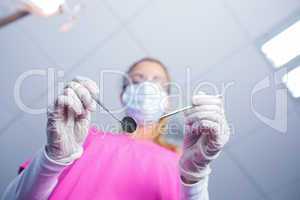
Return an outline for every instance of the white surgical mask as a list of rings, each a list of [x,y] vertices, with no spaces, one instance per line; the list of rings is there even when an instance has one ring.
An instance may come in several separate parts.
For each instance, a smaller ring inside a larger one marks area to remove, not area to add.
[[[146,124],[156,122],[158,122],[159,118],[163,115],[166,109],[167,105],[167,99],[168,95],[163,88],[157,84],[150,82],[146,81],[141,83],[135,84],[131,84],[127,86],[123,94],[122,99],[123,104],[126,106],[126,114],[131,117],[135,119],[138,124]]]

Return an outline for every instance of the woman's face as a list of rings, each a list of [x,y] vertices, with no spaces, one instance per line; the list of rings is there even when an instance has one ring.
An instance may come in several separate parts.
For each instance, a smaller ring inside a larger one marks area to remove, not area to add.
[[[159,64],[155,62],[148,61],[144,61],[138,64],[129,72],[128,77],[130,79],[129,84],[138,84],[147,81],[154,83],[161,87],[161,89],[165,90],[165,93],[168,95],[169,78],[168,75],[163,67]],[[170,108],[169,107],[169,98],[167,97],[162,101],[165,108],[166,109]],[[126,104],[124,101],[123,97],[125,90],[123,90],[120,95],[120,99],[122,103],[122,104]]]
[[[168,77],[163,67],[157,63],[149,61],[145,61],[140,63],[133,68],[129,74],[129,77],[133,84],[138,83],[140,83],[146,81],[150,81],[158,84],[163,88],[166,90],[167,90],[167,86],[169,81],[168,78]]]

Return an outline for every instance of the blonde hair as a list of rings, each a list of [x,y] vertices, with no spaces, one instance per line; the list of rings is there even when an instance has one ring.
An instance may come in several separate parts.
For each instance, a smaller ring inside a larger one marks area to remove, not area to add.
[[[166,131],[166,128],[168,121],[165,117],[165,119],[159,121],[158,125],[155,127],[152,134],[154,135],[153,142],[161,146],[174,152],[179,153],[179,147],[178,147],[175,145],[168,143],[163,136],[163,135]],[[166,66],[160,61],[154,58],[146,57],[137,61],[130,66],[126,73],[129,74],[133,71],[135,67],[141,63],[146,62],[150,62],[158,64],[160,66],[161,66],[165,73],[168,81],[169,83],[171,80],[171,78],[168,70]],[[122,90],[124,91],[126,87],[127,87],[129,83],[127,78],[124,77],[123,81]],[[167,93],[170,94],[170,85],[168,85],[167,89]]]

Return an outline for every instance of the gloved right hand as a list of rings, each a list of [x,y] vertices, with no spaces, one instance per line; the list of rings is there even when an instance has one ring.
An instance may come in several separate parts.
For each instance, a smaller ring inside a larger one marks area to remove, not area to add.
[[[80,157],[83,152],[83,143],[87,135],[88,129],[90,124],[91,112],[96,110],[96,103],[92,97],[96,97],[99,91],[96,83],[89,79],[81,77],[77,77],[67,84],[62,94],[58,96],[54,104],[54,106],[48,109],[47,136],[46,154],[52,159],[58,162],[65,163],[69,163]]]
[[[186,124],[186,130],[184,138],[184,142],[183,153],[180,159],[180,170],[181,176],[186,183],[194,183],[199,181],[208,175],[211,171],[209,165],[210,162],[218,157],[224,146],[228,142],[230,135],[230,130],[225,116],[223,98],[218,96],[207,95],[201,92],[201,94],[193,96],[192,101],[194,107],[185,112]]]

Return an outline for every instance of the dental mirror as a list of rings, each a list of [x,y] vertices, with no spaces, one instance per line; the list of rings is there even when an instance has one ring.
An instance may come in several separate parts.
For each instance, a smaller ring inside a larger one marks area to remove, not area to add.
[[[131,117],[127,116],[125,116],[122,120],[121,126],[122,124],[122,130],[127,132],[129,133],[133,133],[137,128],[137,124],[135,120]]]
[[[132,133],[136,130],[137,126],[137,124],[136,122],[132,117],[126,116],[121,120],[114,115],[111,111],[104,106],[102,102],[101,102],[95,97],[93,97],[93,98],[99,106],[103,108],[105,111],[111,115],[111,117],[120,123],[123,131],[130,133]]]

